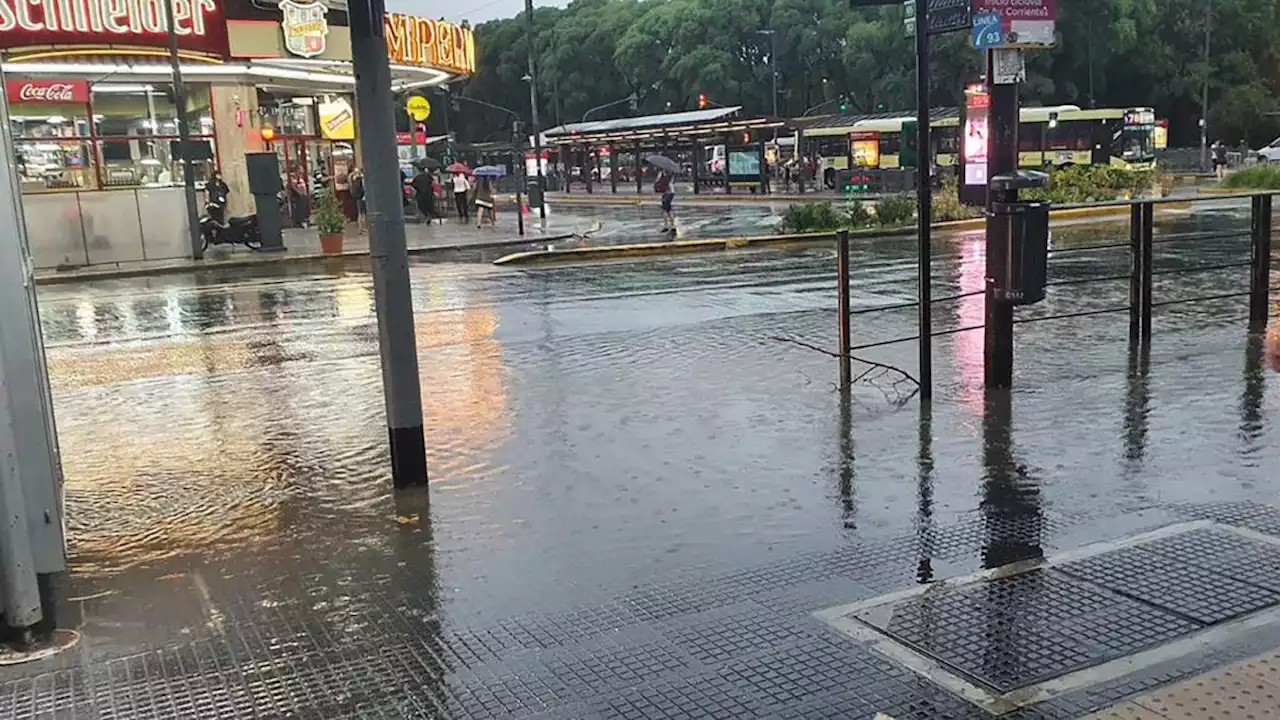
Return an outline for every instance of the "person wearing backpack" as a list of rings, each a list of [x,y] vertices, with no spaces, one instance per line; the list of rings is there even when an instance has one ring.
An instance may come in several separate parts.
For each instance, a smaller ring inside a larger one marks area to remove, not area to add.
[[[673,204],[675,193],[675,187],[674,182],[670,174],[665,170],[660,173],[653,186],[654,192],[661,194],[661,205],[663,213],[663,231],[672,233],[676,231],[673,209]]]

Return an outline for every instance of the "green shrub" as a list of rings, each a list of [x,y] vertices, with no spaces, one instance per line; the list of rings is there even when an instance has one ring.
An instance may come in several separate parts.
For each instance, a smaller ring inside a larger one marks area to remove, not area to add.
[[[876,209],[875,218],[877,223],[884,227],[898,227],[910,224],[915,218],[917,202],[914,196],[905,194],[898,194],[884,197],[876,202]]]
[[[845,219],[834,208],[830,202],[812,202],[796,205],[789,205],[782,215],[782,219],[778,225],[778,231],[785,233],[796,233],[819,232],[834,230],[844,227]]]
[[[318,196],[313,208],[312,221],[321,235],[331,235],[342,234],[345,228],[346,218],[339,203],[331,191]]]
[[[1222,183],[1223,187],[1235,189],[1280,189],[1280,165],[1264,164],[1258,164],[1234,172],[1227,176]]]
[[[972,219],[982,216],[982,211],[978,208],[961,203],[959,197],[959,181],[957,176],[951,176],[944,181],[940,190],[933,195],[932,212],[934,222],[943,222]]]
[[[1020,198],[1032,201],[1046,201],[1058,204],[1070,204],[1111,201],[1126,196],[1135,197],[1149,191],[1154,185],[1156,177],[1154,171],[1135,171],[1103,165],[1081,165],[1057,169],[1052,174],[1051,187],[1027,191],[1020,194]]]
[[[847,203],[844,210],[846,218],[847,227],[852,228],[861,228],[871,226],[874,222],[874,218],[861,200],[854,200]]]

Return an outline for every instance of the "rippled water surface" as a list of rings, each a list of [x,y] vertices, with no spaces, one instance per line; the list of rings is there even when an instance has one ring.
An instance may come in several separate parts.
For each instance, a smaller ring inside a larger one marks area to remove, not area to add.
[[[991,454],[984,451],[981,330],[936,339],[931,473],[920,481],[918,404],[894,405],[902,389],[882,380],[858,387],[852,412],[840,412],[833,359],[776,337],[835,348],[834,252],[829,246],[524,270],[463,263],[414,265],[413,288],[431,483],[429,508],[416,493],[394,498],[390,486],[370,277],[360,272],[322,270],[285,277],[158,277],[43,288],[40,296],[66,476],[67,517],[76,578],[92,588],[118,588],[130,578],[165,578],[210,566],[223,576],[362,572],[390,583],[428,563],[453,613],[503,613],[574,604],[678,572],[741,567],[841,544],[851,538],[886,536],[977,510],[990,498]],[[1275,432],[1280,379],[1263,367],[1261,341],[1248,342],[1243,298],[1158,308],[1148,374],[1131,374],[1125,313],[1023,324],[1017,327],[1017,377],[1005,464],[1027,502],[1065,514],[1188,500],[1274,499],[1280,480],[1280,451]],[[1161,219],[1157,271],[1248,260],[1247,238],[1188,241],[1180,235],[1196,229],[1248,229],[1245,216],[1223,210]],[[853,259],[855,309],[906,301],[915,294],[914,246],[898,238],[858,244]],[[1069,248],[1125,240],[1124,225],[1090,225],[1056,230],[1050,275],[1057,281],[1127,273],[1127,250],[1068,252]],[[980,232],[938,239],[934,296],[980,289],[985,259]],[[1127,283],[1063,285],[1021,318],[1126,305]],[[1247,267],[1156,278],[1156,301],[1245,290]],[[913,309],[855,316],[855,342],[867,343],[914,334]],[[974,296],[934,308],[936,330],[981,324],[983,299]],[[865,357],[916,372],[912,343],[863,350]]]

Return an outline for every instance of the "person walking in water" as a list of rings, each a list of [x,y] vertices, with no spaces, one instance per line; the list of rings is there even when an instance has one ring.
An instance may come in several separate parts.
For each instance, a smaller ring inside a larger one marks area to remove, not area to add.
[[[655,192],[661,194],[661,205],[663,213],[663,225],[662,232],[667,233],[675,233],[676,229],[673,211],[673,204],[675,193],[675,186],[673,178],[668,171],[662,170],[655,182],[653,188]]]
[[[1212,160],[1216,177],[1220,182],[1225,178],[1227,167],[1227,150],[1225,145],[1219,140],[1213,144],[1211,148],[1212,152]]]
[[[471,189],[471,185],[464,174],[460,173],[455,173],[452,179],[453,190],[456,208],[460,219],[464,222],[469,221],[469,211],[468,194]]]

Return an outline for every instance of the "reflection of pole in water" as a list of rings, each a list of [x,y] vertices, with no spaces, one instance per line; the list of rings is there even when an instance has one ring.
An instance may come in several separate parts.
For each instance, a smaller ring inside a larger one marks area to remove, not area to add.
[[[1261,448],[1258,441],[1264,431],[1264,423],[1262,405],[1266,382],[1266,371],[1264,365],[1264,336],[1255,333],[1248,336],[1246,345],[1243,389],[1240,402],[1240,436],[1245,445],[1241,453],[1247,458],[1253,457]]]
[[[921,583],[931,582],[933,578],[932,562],[934,521],[933,516],[933,479],[934,461],[932,453],[932,426],[931,407],[927,404],[922,404],[919,424],[917,504],[916,531],[920,555],[917,570],[917,580]]]
[[[983,550],[983,566],[989,569],[1017,561],[1042,557],[1041,536],[1043,522],[1040,490],[1025,466],[1014,458],[1011,424],[1011,398],[1009,390],[987,390],[983,424],[985,477],[981,507],[986,525],[986,540]]]
[[[854,495],[854,459],[855,447],[853,438],[852,405],[851,388],[846,385],[839,390],[839,410],[840,416],[839,429],[838,488],[841,500],[841,516],[843,527],[850,529],[856,528],[856,505]]]
[[[1123,422],[1125,439],[1124,460],[1124,475],[1131,478],[1138,473],[1145,458],[1148,432],[1150,399],[1149,392],[1150,348],[1148,343],[1132,343],[1129,348],[1127,389]]]

